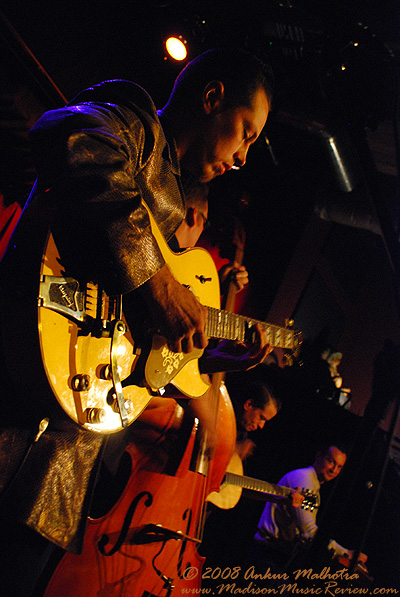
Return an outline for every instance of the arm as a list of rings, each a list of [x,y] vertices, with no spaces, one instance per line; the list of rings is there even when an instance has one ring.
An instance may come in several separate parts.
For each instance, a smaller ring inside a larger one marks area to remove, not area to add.
[[[300,487],[303,489],[307,489],[317,494],[319,493],[319,484],[315,476],[311,467],[303,469],[299,469],[292,471],[283,477],[279,483],[284,486],[290,487],[296,490]],[[316,520],[318,509],[317,507],[312,510],[300,508],[297,508],[292,510],[298,529],[303,539],[310,539],[314,537],[318,529]]]
[[[154,147],[154,143],[149,134],[145,135],[143,124],[131,111],[120,111],[120,119],[111,111],[95,106],[79,105],[45,113],[31,131],[31,141],[40,187],[51,190],[45,197],[55,211],[54,228],[68,267],[77,268],[76,258],[79,253],[84,273],[93,276],[99,275],[107,281],[106,291],[109,295],[128,293],[143,284],[161,268],[164,262],[152,233],[147,212],[141,203],[142,193],[137,177],[142,167],[141,161],[145,139]],[[122,115],[130,119],[129,135],[124,134],[121,125]]]
[[[171,350],[189,352],[195,347],[204,348],[207,342],[204,334],[205,310],[188,290],[179,285],[165,264],[151,229],[147,211],[141,202],[143,188],[149,184],[145,174],[146,162],[152,154],[148,147],[153,144],[153,154],[161,151],[162,143],[157,144],[149,131],[131,110],[119,111],[130,124],[128,133],[116,116],[105,109],[86,106],[67,108],[49,113],[42,118],[32,132],[32,139],[42,186],[50,186],[53,190],[50,194],[57,208],[54,230],[63,260],[68,270],[79,279],[102,280],[108,294],[126,294],[140,287],[146,298],[153,322],[164,334]],[[171,206],[172,218],[181,211],[176,206],[183,203],[175,178],[172,174],[162,187],[166,197],[161,199]],[[151,186],[148,195],[152,196]]]

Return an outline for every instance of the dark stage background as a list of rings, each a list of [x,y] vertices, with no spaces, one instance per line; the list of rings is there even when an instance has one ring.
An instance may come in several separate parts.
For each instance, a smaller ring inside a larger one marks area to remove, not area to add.
[[[3,222],[24,205],[35,178],[27,137],[28,130],[45,110],[59,106],[84,88],[109,78],[126,78],[142,84],[161,108],[182,65],[167,59],[163,46],[164,33],[178,29],[190,37],[189,59],[208,47],[238,45],[255,52],[272,65],[277,80],[273,109],[263,135],[251,150],[246,167],[239,172],[230,172],[212,184],[210,202],[211,235],[204,242],[220,260],[232,255],[232,234],[235,218],[239,218],[246,232],[245,261],[252,282],[236,306],[245,315],[280,325],[291,317],[304,336],[304,360],[327,344],[343,353],[341,371],[345,385],[353,391],[350,411],[318,399],[310,389],[312,369],[296,365],[290,374],[265,368],[285,398],[281,413],[256,434],[257,451],[246,463],[246,474],[273,482],[292,468],[309,465],[320,436],[339,433],[351,439],[354,447],[346,475],[324,500],[335,513],[325,516],[327,531],[347,546],[361,546],[369,556],[368,567],[378,586],[400,587],[400,549],[399,490],[400,443],[398,427],[390,437],[399,395],[385,379],[371,404],[373,362],[387,340],[399,343],[398,252],[399,201],[397,173],[400,10],[396,1],[251,0],[247,3],[226,0],[125,2],[116,0],[111,3],[4,0],[0,6],[0,192],[3,197]],[[236,509],[210,514],[201,550],[212,565],[241,565],[246,556],[263,504],[243,496]]]

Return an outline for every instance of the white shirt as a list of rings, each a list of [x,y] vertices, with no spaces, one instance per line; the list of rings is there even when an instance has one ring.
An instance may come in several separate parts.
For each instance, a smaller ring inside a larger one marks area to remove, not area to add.
[[[316,522],[317,513],[320,505],[320,483],[313,465],[306,468],[293,470],[282,477],[278,483],[279,485],[295,489],[299,486],[300,490],[311,490],[316,496],[316,503],[313,509],[303,509],[301,506],[297,508],[289,508],[296,522],[299,539],[312,539],[315,535],[318,528]],[[279,508],[279,503],[275,503],[267,502],[259,522],[258,527],[259,531],[255,535],[255,540],[260,541],[264,540],[263,534],[280,539],[280,531],[276,519],[276,515]],[[339,544],[335,541],[331,539],[327,547],[328,549],[332,549],[336,555],[347,555],[349,550]]]
[[[314,509],[293,508],[291,510],[295,518],[300,537],[306,539],[312,538],[316,534],[317,528],[316,519],[318,508],[320,504],[320,484],[315,470],[312,465],[302,469],[297,469],[288,473],[281,478],[278,484],[282,486],[294,489],[298,487],[302,490],[311,490],[317,497]],[[255,540],[262,540],[265,533],[276,538],[280,537],[279,529],[275,517],[279,504],[275,503],[267,502],[259,522],[258,527],[261,531],[261,535],[257,532],[255,536]]]

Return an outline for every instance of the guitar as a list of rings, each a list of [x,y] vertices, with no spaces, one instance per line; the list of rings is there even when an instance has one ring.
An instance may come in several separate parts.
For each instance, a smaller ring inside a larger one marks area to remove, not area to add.
[[[163,395],[165,386],[171,383],[183,394],[190,397],[199,397],[205,394],[209,385],[200,375],[198,361],[204,350],[196,349],[189,354],[175,353],[168,349],[166,339],[157,333],[151,333],[152,341],[149,349],[134,340],[124,319],[121,299],[111,299],[94,283],[81,290],[78,280],[66,277],[53,237],[49,233],[41,261],[38,303],[38,328],[41,358],[48,382],[58,402],[67,415],[78,424],[94,432],[107,433],[118,431],[132,423],[141,413],[154,395]],[[214,262],[206,250],[199,248],[189,249],[178,254],[173,253],[169,248],[150,212],[149,213],[152,229],[164,258],[177,280],[192,290],[201,303],[206,306],[208,313],[206,331],[207,337],[234,340],[240,342],[252,342],[256,326],[257,322],[266,330],[271,346],[297,351],[302,341],[296,331],[220,310],[220,293],[218,275]]]
[[[211,492],[205,500],[222,509],[230,509],[237,505],[244,489],[255,493],[259,499],[267,500],[273,497],[288,497],[294,489],[274,484],[265,481],[248,477],[243,475],[243,465],[239,455],[235,451],[229,464],[219,492]],[[299,492],[305,497],[300,507],[312,510],[319,505],[318,496],[310,490],[303,489]]]

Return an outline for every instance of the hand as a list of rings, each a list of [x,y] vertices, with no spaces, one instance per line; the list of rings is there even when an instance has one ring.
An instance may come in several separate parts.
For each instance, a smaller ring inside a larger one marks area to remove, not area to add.
[[[337,389],[341,388],[343,381],[342,377],[338,375],[333,378],[334,383]]]
[[[300,507],[304,499],[304,497],[300,492],[300,488],[298,487],[292,491],[290,495],[291,502],[292,508],[296,508]]]
[[[200,360],[200,368],[203,373],[209,373],[247,370],[254,367],[263,362],[266,357],[273,349],[267,341],[267,336],[266,331],[257,323],[256,330],[256,338],[254,344],[249,347],[244,344],[226,340],[219,342],[215,347],[207,349]]]
[[[261,327],[260,324],[257,324],[255,330],[256,328],[256,337],[254,343],[248,348],[247,353],[247,358],[242,359],[246,370],[254,367],[263,362],[268,355],[272,352],[273,348],[268,342],[266,330]]]
[[[142,290],[146,297],[154,324],[166,340],[170,349],[174,352],[190,353],[195,348],[202,349],[206,347],[208,341],[205,331],[205,326],[207,311],[199,302],[194,295],[174,278],[167,265],[164,265],[154,276],[143,285]]]
[[[224,294],[226,290],[226,286],[231,282],[235,283],[238,293],[248,284],[249,280],[248,273],[244,265],[240,265],[236,262],[231,262],[221,267],[218,273],[219,273],[220,284]]]

